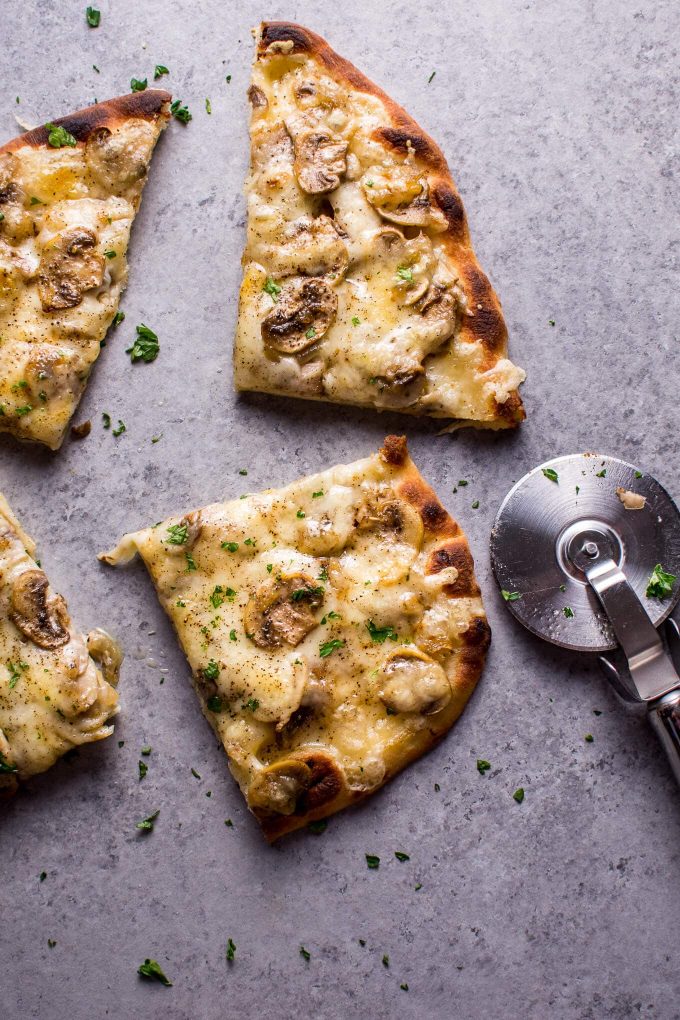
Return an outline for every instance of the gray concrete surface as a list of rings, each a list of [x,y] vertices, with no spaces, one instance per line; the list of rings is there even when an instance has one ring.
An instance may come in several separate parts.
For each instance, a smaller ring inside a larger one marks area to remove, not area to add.
[[[471,3],[257,3],[100,1],[101,27],[85,26],[84,3],[31,0],[3,8],[1,133],[14,136],[16,111],[34,123],[128,90],[129,78],[151,76],[158,61],[172,70],[166,83],[194,112],[188,127],[173,123],[160,144],[133,238],[125,323],[104,349],[77,420],[93,418],[92,436],[54,456],[0,443],[1,487],[41,545],[43,563],[84,629],[100,623],[121,637],[127,651],[116,737],[36,780],[5,809],[0,831],[2,948],[0,1012],[5,1020],[288,1018],[519,1018],[679,1018],[678,791],[642,717],[618,704],[591,661],[540,644],[512,623],[490,575],[487,542],[494,511],[513,480],[544,458],[587,448],[635,460],[679,494],[677,362],[677,46],[680,18],[676,2],[498,0]],[[246,811],[190,689],[186,664],[140,565],[120,574],[101,567],[94,556],[125,531],[244,488],[269,485],[367,453],[395,429],[406,429],[415,459],[468,532],[495,636],[487,671],[464,717],[446,741],[363,807],[335,818],[321,837],[300,834],[269,850]],[[515,360],[527,367],[527,423],[516,435],[436,437],[432,423],[257,397],[237,399],[231,388],[230,356],[243,236],[250,28],[262,14],[298,20],[318,30],[405,105],[443,145],[466,204],[477,250],[504,302]],[[158,332],[162,350],[155,364],[132,366],[124,350],[141,320]],[[135,969],[146,956],[156,957],[174,982],[172,989],[141,982]],[[140,839],[134,822],[160,807],[156,832]],[[118,441],[100,427],[102,410],[127,423]],[[139,750],[152,744],[148,777],[138,781]],[[238,944],[234,964],[224,962],[227,937]],[[380,854],[381,869],[367,871],[364,853]],[[478,755],[494,765],[485,778],[474,767]],[[510,795],[521,784],[527,793],[520,807]],[[467,490],[451,493],[458,477],[470,479]]]

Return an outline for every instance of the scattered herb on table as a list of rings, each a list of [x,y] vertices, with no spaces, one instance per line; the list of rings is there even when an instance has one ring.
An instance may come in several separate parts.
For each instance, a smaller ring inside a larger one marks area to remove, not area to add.
[[[516,789],[512,795],[514,800],[518,803],[522,803],[524,799],[525,793],[524,788],[520,787],[520,788]]]
[[[659,562],[654,568],[647,584],[645,593],[647,598],[656,598],[662,600],[668,598],[672,593],[673,585],[677,579],[676,575],[666,572]]]
[[[554,469],[550,468],[543,468],[542,471],[543,475],[551,481],[555,483],[559,484],[559,478],[558,474]]]
[[[491,767],[491,763],[489,761],[482,759],[477,759],[476,766],[480,774],[484,774],[485,772],[489,771]]]
[[[377,870],[380,865],[380,857],[376,855],[369,854],[365,854],[365,857],[368,869],[373,870]]]
[[[130,353],[132,364],[141,361],[148,363],[153,362],[158,356],[160,348],[158,337],[149,327],[142,323],[136,327],[137,336],[130,348],[126,349],[126,353]]]
[[[136,823],[136,828],[144,832],[149,832],[153,831],[155,822],[159,815],[160,809],[157,810],[138,823]]]
[[[141,976],[148,979],[157,981],[167,987],[172,986],[172,982],[167,977],[156,960],[147,958],[144,962],[138,969],[137,973]]]

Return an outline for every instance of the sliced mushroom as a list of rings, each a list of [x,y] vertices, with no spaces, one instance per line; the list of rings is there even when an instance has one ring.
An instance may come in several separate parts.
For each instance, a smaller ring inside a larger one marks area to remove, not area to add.
[[[417,174],[412,166],[407,164],[400,166],[368,169],[362,180],[364,191],[367,198],[385,220],[403,227],[428,227],[438,230],[444,230],[447,224],[444,215],[431,204],[427,179]]]
[[[286,354],[297,354],[307,349],[323,337],[336,317],[338,305],[337,296],[328,283],[320,277],[291,280],[283,286],[275,306],[262,322],[261,329],[264,342],[279,352]]]
[[[301,217],[286,225],[273,244],[256,238],[253,247],[253,256],[267,266],[275,276],[284,277],[296,274],[311,276],[329,275],[336,279],[345,273],[350,260],[345,237],[332,218],[326,215],[315,217]]]
[[[265,109],[268,105],[268,101],[266,96],[262,89],[252,83],[248,90],[248,99],[254,109]]]
[[[421,516],[416,508],[404,500],[398,499],[381,500],[376,506],[365,507],[358,515],[358,526],[360,530],[372,530],[396,537],[399,540],[417,549],[421,545],[424,534],[424,528]]]
[[[423,715],[430,715],[441,711],[449,702],[452,694],[450,684],[445,672],[441,665],[417,648],[405,646],[391,653],[381,667],[380,699],[391,711],[401,713],[417,713]]]
[[[26,363],[24,374],[33,403],[46,402],[54,396],[72,394],[80,391],[82,384],[77,375],[77,365],[69,355],[59,348],[35,345],[37,349],[30,357]]]
[[[126,122],[125,130],[100,127],[89,135],[85,149],[85,159],[89,170],[98,183],[117,194],[133,185],[142,183],[146,177],[149,165],[149,149],[148,138],[149,126],[144,122],[140,123]]]
[[[298,800],[310,786],[312,779],[312,771],[302,760],[290,758],[269,765],[256,774],[247,791],[248,804],[255,813],[291,815],[295,812]]]
[[[49,582],[44,572],[38,569],[30,569],[20,574],[13,582],[11,595],[9,617],[22,633],[41,648],[55,649],[64,645],[69,641],[69,619],[66,603],[60,595],[49,593]]]
[[[278,578],[262,585],[244,608],[244,625],[247,636],[259,647],[269,649],[279,647],[284,643],[296,647],[317,624],[315,613],[323,602],[323,591],[309,576],[296,574],[285,578]]]
[[[104,273],[104,257],[96,251],[97,237],[90,228],[78,227],[59,234],[51,242],[42,255],[38,277],[38,289],[43,311],[54,311],[79,306],[85,292],[101,285]]]
[[[323,194],[334,190],[338,185],[347,168],[346,157],[348,145],[345,141],[320,124],[303,126],[294,119],[286,122],[286,128],[294,143],[294,170],[300,186],[307,194]]]
[[[422,365],[410,359],[403,359],[403,363],[399,360],[384,374],[374,376],[376,391],[376,403],[386,407],[400,408],[407,407],[415,403],[421,396],[425,387],[426,379],[426,374]]]
[[[25,195],[15,179],[19,169],[19,162],[13,153],[0,153],[0,211],[2,215],[0,222],[0,234],[13,241],[19,241],[34,233],[34,227],[33,218],[23,205]]]
[[[117,686],[120,669],[123,659],[123,652],[119,643],[103,629],[97,628],[87,635],[87,648],[90,656],[99,666],[105,680],[112,686]]]

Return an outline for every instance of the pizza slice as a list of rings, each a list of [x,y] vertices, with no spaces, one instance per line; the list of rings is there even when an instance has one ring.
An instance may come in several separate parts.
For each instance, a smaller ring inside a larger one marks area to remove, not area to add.
[[[115,566],[141,555],[187,655],[202,708],[228,756],[230,768],[269,841],[365,798],[443,737],[462,711],[480,675],[490,635],[466,538],[411,462],[404,437],[389,436],[378,454],[352,464],[337,466],[288,486],[187,513],[127,536],[101,559]]]
[[[465,213],[442,152],[403,109],[313,32],[291,23],[273,22],[260,25],[249,95],[251,106],[251,168],[246,184],[248,223],[234,361],[236,388],[455,419],[460,423],[495,429],[513,427],[526,416],[517,389],[526,375],[507,358],[507,333],[500,304],[472,249]]]
[[[49,769],[59,757],[76,746],[105,738],[114,732],[109,720],[118,713],[118,696],[115,689],[122,656],[116,643],[102,630],[93,631],[86,637],[73,628],[64,599],[50,588],[48,579],[36,560],[34,542],[23,530],[4,497],[0,494],[0,795],[14,792],[19,781]]]
[[[0,430],[58,450],[81,396],[105,335],[115,317],[127,277],[126,254],[132,222],[138,208],[156,140],[169,118],[170,94],[161,90],[148,90],[97,104],[25,134],[0,147],[0,424]]]

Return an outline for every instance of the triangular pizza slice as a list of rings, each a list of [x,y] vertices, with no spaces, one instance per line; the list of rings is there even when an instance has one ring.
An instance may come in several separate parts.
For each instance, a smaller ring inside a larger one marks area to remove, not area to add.
[[[0,494],[0,796],[14,791],[19,781],[46,770],[64,753],[80,745],[105,738],[114,731],[110,721],[118,712],[118,697],[115,687],[122,655],[115,642],[103,630],[95,630],[85,637],[73,627],[64,598],[52,590],[46,575],[35,558],[35,546],[12,512],[4,497]]]
[[[84,390],[105,334],[115,317],[127,277],[126,254],[132,222],[138,208],[156,142],[170,115],[170,94],[161,90],[148,90],[102,102],[33,130],[0,147],[0,396],[0,431],[58,449]]]
[[[313,32],[291,23],[273,22],[260,25],[249,95],[251,106],[251,166],[246,185],[248,225],[234,358],[236,388],[455,419],[465,424],[496,429],[514,427],[525,415],[517,389],[525,374],[507,358],[507,333],[500,304],[472,249],[465,213],[442,152],[403,109]]]
[[[230,768],[269,841],[366,797],[442,738],[460,715],[481,673],[490,635],[466,537],[419,474],[406,449],[405,437],[389,436],[379,453],[351,464],[337,466],[284,487],[195,510],[124,537],[116,548],[100,557],[109,564],[121,564],[140,553],[187,656],[202,709],[228,755]]]

